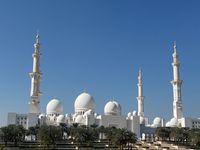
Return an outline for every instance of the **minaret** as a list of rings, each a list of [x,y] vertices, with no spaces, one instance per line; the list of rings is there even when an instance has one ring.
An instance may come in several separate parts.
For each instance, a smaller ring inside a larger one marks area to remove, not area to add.
[[[141,68],[139,71],[138,78],[138,85],[137,83],[138,87],[138,98],[137,96],[138,104],[138,116],[143,117],[144,117],[144,102],[143,89],[142,74]]]
[[[34,46],[34,53],[32,54],[33,60],[33,70],[31,74],[30,72],[31,82],[31,87],[30,96],[29,109],[29,113],[39,113],[39,108],[40,100],[39,98],[41,93],[40,90],[40,82],[42,74],[41,75],[40,66],[40,57],[41,53],[40,52],[40,48],[39,35],[37,32],[36,39]]]
[[[174,52],[172,56],[173,56],[173,64],[172,62],[173,70],[173,81],[172,79],[171,83],[173,87],[173,114],[174,118],[179,119],[181,119],[183,116],[182,108],[181,91],[182,80],[180,80],[180,74],[179,70],[180,64],[179,59],[176,48],[176,44],[174,41]]]

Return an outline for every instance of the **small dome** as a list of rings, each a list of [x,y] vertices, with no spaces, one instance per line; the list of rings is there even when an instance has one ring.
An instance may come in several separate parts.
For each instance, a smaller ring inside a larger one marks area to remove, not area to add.
[[[132,115],[133,113],[133,116],[137,116],[137,111],[133,111]]]
[[[58,122],[56,123],[64,123],[65,121],[65,116],[64,115],[60,115],[58,116],[56,121]]]
[[[129,118],[133,115],[132,114],[130,111],[127,115],[128,119]]]
[[[90,109],[94,112],[95,110],[95,102],[92,96],[89,94],[85,92],[83,92],[83,93],[79,95],[76,99],[74,104],[75,110],[76,113],[83,112],[83,113]]]
[[[40,119],[42,119],[46,117],[45,114],[41,114],[37,117]]]
[[[46,110],[47,115],[54,114],[62,114],[63,112],[63,107],[60,101],[56,99],[52,99],[47,105]]]
[[[157,125],[161,125],[161,118],[157,117],[153,120],[153,124]]]
[[[115,101],[110,101],[105,105],[104,110],[104,114],[107,115],[121,115],[121,108],[120,104]]]

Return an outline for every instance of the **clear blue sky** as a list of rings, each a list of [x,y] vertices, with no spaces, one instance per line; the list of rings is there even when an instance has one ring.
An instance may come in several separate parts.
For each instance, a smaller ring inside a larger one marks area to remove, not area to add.
[[[182,97],[185,116],[200,117],[200,96],[199,92],[200,78],[200,8],[200,1],[194,0],[191,1],[175,0],[162,1],[158,0],[146,1],[140,0],[136,1],[130,0],[125,1],[111,0],[69,0],[65,1],[35,0],[21,0],[17,1],[5,0],[0,0],[0,7],[0,92],[0,125],[4,125],[6,120],[7,112],[13,112],[24,113],[28,112],[28,105],[30,89],[30,79],[29,74],[32,70],[32,61],[33,45],[35,38],[36,31],[39,30],[41,37],[41,68],[43,75],[41,86],[41,90],[43,94],[41,97],[41,109],[44,113],[46,105],[51,98],[55,97],[61,100],[64,106],[64,112],[69,113],[74,111],[74,99],[86,88],[89,93],[94,96],[96,104],[96,111],[102,114],[104,106],[109,99],[113,96],[122,106],[123,115],[130,111],[137,110],[137,76],[139,67],[143,69],[145,104],[145,115],[151,118],[158,116],[169,119],[172,115],[172,88],[170,82],[172,79],[172,44],[174,40],[177,42],[177,48],[180,55],[181,67],[181,78],[184,80],[182,88]]]

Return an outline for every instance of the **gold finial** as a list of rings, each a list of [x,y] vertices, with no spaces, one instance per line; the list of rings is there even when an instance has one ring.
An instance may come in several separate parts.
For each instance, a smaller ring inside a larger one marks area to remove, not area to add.
[[[142,70],[140,66],[139,71],[139,75],[141,78],[142,74]]]
[[[37,54],[41,53],[39,52],[40,46],[39,37],[40,39],[39,32],[37,31],[36,35],[35,44],[34,42],[35,53],[39,53]]]
[[[176,49],[177,45],[176,47],[176,42],[175,40],[173,45],[174,49],[175,54],[176,53]]]
[[[36,38],[36,43],[39,44],[39,40],[40,36],[39,35],[39,31],[37,31]]]
[[[142,78],[142,70],[143,69],[139,68],[138,77],[138,82],[141,82]]]

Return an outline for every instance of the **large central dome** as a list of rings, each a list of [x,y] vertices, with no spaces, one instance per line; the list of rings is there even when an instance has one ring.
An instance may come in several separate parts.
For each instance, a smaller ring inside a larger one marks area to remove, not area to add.
[[[95,109],[95,102],[92,96],[89,94],[85,92],[84,92],[80,94],[76,99],[74,104],[75,112],[80,114],[84,114],[86,111],[91,109],[94,113]]]

